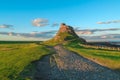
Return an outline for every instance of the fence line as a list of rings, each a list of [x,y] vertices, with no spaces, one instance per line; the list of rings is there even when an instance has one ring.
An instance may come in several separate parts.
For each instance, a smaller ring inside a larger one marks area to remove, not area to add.
[[[100,45],[98,46],[94,45],[82,44],[78,44],[81,46],[87,48],[88,48],[101,49],[109,50],[113,50],[120,51],[120,47],[111,47]]]

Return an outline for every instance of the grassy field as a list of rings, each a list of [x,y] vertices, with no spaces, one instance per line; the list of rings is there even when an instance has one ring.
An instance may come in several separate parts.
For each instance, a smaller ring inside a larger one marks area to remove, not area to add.
[[[31,73],[31,68],[33,68],[34,67],[31,62],[38,60],[41,58],[42,58],[42,56],[50,54],[48,53],[53,53],[52,51],[45,46],[43,45],[41,45],[37,43],[37,44],[33,42],[31,43],[21,43],[23,44],[17,43],[13,43],[15,44],[10,43],[6,44],[8,43],[3,44],[5,43],[0,44],[0,80],[30,80],[29,77],[20,78],[22,77],[20,77],[20,73],[23,72],[24,74],[25,75]],[[79,45],[77,44],[79,43],[71,42],[67,44],[64,44],[64,46],[70,50],[75,52],[83,56],[100,64],[115,70],[120,70],[120,52],[118,51],[114,51],[100,50],[89,48],[84,48]],[[30,69],[27,70],[26,71],[26,67]],[[28,66],[30,67],[27,67]]]
[[[42,45],[38,45],[34,43],[29,43],[19,44],[15,43],[17,44],[13,43],[15,44],[0,44],[0,80],[29,80],[28,78],[24,79],[20,78],[16,78],[19,76],[20,72],[22,72],[26,66],[30,65],[32,61],[38,60],[39,59],[44,55],[46,55],[50,53],[51,51],[49,49]]]
[[[88,48],[84,48],[80,46],[76,43],[72,42],[74,43],[67,44],[66,47],[67,48],[70,50],[80,54],[81,55],[87,58],[100,64],[107,67],[117,71],[120,71],[120,52],[119,51],[115,51],[101,50],[94,49],[90,48],[92,49]]]

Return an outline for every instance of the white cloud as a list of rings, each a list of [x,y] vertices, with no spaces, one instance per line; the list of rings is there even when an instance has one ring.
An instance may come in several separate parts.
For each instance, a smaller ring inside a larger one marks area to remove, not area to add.
[[[32,22],[33,26],[40,27],[47,26],[48,24],[49,26],[48,21],[47,19],[37,18],[38,19],[34,19]]]
[[[8,36],[13,36],[13,34],[14,33],[10,32],[9,31]]]
[[[77,31],[76,32],[78,35],[83,34],[89,35],[94,33],[90,31]]]
[[[40,32],[34,31],[29,33],[32,35],[35,35],[39,33]]]
[[[105,36],[101,36],[102,39],[103,37],[103,39],[108,37],[104,35]]]
[[[13,25],[2,24],[4,25],[0,25],[0,28],[4,28],[13,29]]]
[[[102,21],[98,22],[96,23],[98,24],[107,24],[116,23],[120,23],[120,20],[113,20],[113,21],[101,22]]]

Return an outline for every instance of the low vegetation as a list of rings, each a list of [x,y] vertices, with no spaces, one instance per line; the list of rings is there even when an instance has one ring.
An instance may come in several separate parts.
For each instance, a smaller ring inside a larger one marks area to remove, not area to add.
[[[74,42],[66,44],[65,43],[65,47],[72,51],[73,51],[80,54],[81,55],[87,58],[100,64],[107,67],[112,69],[115,70],[120,71],[120,62],[119,64],[120,60],[120,52],[118,51],[103,50],[90,48],[85,48],[81,46],[80,46],[78,42]]]
[[[50,50],[43,45],[39,45],[34,43],[28,43],[24,44],[1,44],[0,47],[0,80],[29,80],[28,78],[24,79],[21,79],[17,78],[22,71],[23,71],[25,67],[31,64],[31,62],[39,59],[43,56],[49,54],[50,52]]]
[[[101,45],[97,46],[95,45],[91,45],[83,44],[79,44],[79,45],[84,47],[87,48],[88,48],[101,49],[105,50],[109,50],[120,51],[120,47],[114,47],[110,46],[112,47],[107,46],[103,45],[105,46]]]

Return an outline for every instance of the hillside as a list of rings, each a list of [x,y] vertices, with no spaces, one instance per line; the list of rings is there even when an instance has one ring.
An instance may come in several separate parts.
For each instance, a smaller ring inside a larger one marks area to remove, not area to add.
[[[60,25],[60,28],[55,36],[51,39],[45,42],[47,44],[52,44],[50,43],[55,44],[62,44],[75,41],[77,42],[84,43],[86,42],[84,39],[79,37],[75,32],[73,28],[73,27],[67,25],[63,23]]]

